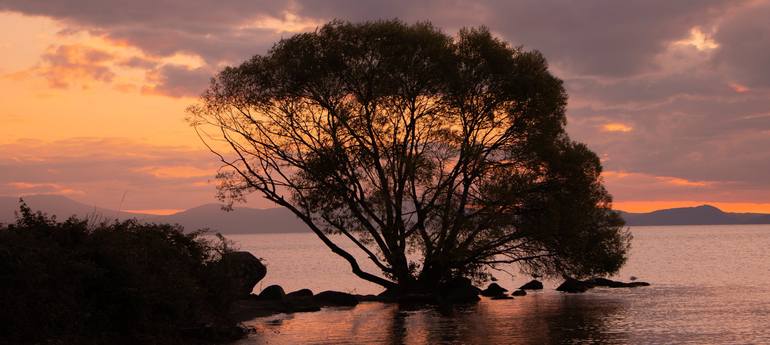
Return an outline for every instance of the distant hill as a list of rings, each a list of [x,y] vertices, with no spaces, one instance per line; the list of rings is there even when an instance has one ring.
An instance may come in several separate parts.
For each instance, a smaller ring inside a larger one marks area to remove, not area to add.
[[[55,215],[61,220],[73,215],[80,217],[99,217],[103,219],[119,219],[136,218],[146,222],[177,223],[189,230],[206,228],[226,234],[249,233],[285,233],[306,232],[310,230],[291,213],[284,208],[260,209],[238,207],[229,212],[222,211],[219,204],[208,204],[193,208],[171,215],[161,216],[146,214],[128,213],[84,204],[63,196],[53,195],[32,195],[23,197],[25,201],[32,209]],[[715,225],[738,224],[770,224],[770,214],[742,213],[729,213],[708,205],[693,207],[665,209],[647,213],[632,213],[619,211],[629,226],[678,225]],[[18,197],[10,197],[0,196],[0,223],[10,223],[15,220],[14,211],[18,210]]]
[[[245,233],[280,233],[305,232],[310,230],[290,212],[282,208],[258,209],[239,207],[229,212],[223,211],[219,204],[208,204],[193,208],[171,215],[161,216],[146,214],[120,212],[114,210],[86,205],[66,197],[57,195],[32,195],[23,197],[24,201],[35,211],[39,210],[51,215],[56,215],[58,219],[65,219],[74,215],[81,218],[86,217],[99,217],[103,219],[122,219],[135,218],[143,221],[163,223],[177,223],[189,230],[206,228],[226,234]],[[19,210],[19,197],[0,196],[0,223],[10,223],[15,221],[14,212]]]
[[[716,225],[739,224],[770,224],[770,214],[746,213],[735,213],[725,212],[713,206],[707,205],[703,205],[695,207],[690,207],[666,209],[645,213],[635,213],[621,212],[622,216],[630,226],[676,225]]]
[[[33,210],[39,210],[51,215],[56,215],[61,221],[74,215],[80,218],[95,216],[112,219],[119,218],[123,219],[132,217],[142,219],[153,215],[139,214],[120,213],[116,210],[107,209],[81,203],[64,196],[56,195],[30,195],[28,196],[23,196],[25,203]],[[19,197],[0,196],[0,223],[9,223],[15,221],[15,214],[19,209]]]
[[[188,229],[194,229],[207,228],[224,233],[281,233],[306,232],[310,230],[293,213],[283,208],[260,209],[237,207],[228,212],[222,210],[220,204],[208,204],[189,209],[172,215],[151,217],[147,221],[166,223],[177,223]]]

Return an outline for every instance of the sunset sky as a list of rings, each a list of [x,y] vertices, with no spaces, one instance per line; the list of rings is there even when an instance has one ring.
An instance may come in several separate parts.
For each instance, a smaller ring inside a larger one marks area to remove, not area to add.
[[[185,111],[216,71],[265,51],[282,37],[310,30],[334,18],[353,21],[399,18],[409,22],[429,20],[450,34],[462,27],[484,25],[508,42],[544,52],[554,73],[564,80],[569,94],[568,133],[601,155],[605,169],[604,179],[618,209],[640,211],[708,203],[726,210],[770,213],[770,1],[713,0],[455,1],[271,1],[237,0],[202,1],[176,0],[91,1],[0,0],[0,188],[0,195],[59,194],[102,207],[165,213],[215,201],[213,178],[218,166],[184,120]],[[248,203],[256,208],[272,206],[256,197]]]

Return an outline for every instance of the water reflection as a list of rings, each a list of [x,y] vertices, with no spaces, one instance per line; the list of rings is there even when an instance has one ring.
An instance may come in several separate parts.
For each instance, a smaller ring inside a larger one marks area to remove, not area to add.
[[[289,315],[281,315],[253,320],[248,324],[257,330],[257,334],[237,344],[359,344],[363,343],[382,344],[561,344],[588,343],[623,343],[628,341],[628,335],[620,331],[627,307],[621,299],[600,294],[566,295],[555,293],[538,293],[512,300],[495,301],[484,300],[477,305],[455,309],[449,314],[433,309],[413,310],[402,310],[398,306],[375,303],[365,303],[353,308],[329,308],[320,312]]]

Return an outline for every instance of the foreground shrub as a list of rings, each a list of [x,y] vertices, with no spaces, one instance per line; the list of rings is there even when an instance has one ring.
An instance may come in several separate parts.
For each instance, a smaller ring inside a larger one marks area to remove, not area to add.
[[[0,343],[189,343],[184,336],[216,333],[201,330],[235,329],[235,324],[227,319],[228,300],[217,294],[217,284],[206,278],[208,269],[229,247],[221,236],[216,241],[206,238],[203,231],[184,233],[180,226],[164,224],[142,224],[135,220],[94,223],[88,220],[73,218],[60,222],[41,213],[34,213],[23,203],[16,224],[0,225]]]

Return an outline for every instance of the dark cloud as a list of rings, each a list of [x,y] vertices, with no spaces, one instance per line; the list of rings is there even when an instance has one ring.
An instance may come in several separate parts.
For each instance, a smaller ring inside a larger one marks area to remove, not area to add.
[[[145,58],[146,57],[133,56],[118,63],[122,66],[131,67],[129,68],[149,69],[154,68],[157,64],[157,62],[151,59]]]
[[[71,31],[79,29],[105,35],[110,38],[127,42],[140,48],[151,54],[168,55],[178,52],[190,52],[199,54],[208,60],[215,62],[228,58],[242,59],[257,52],[253,50],[243,53],[246,49],[263,48],[264,36],[269,31],[248,29],[248,24],[264,16],[281,17],[288,8],[288,2],[263,0],[186,1],[180,0],[156,1],[141,0],[116,2],[83,0],[61,1],[27,0],[5,0],[0,3],[0,11],[4,10],[18,12],[30,15],[48,16],[62,21],[69,25]]]
[[[576,108],[571,114],[570,132],[579,139],[587,142],[596,150],[606,155],[605,166],[609,169],[644,173],[657,176],[671,176],[698,181],[714,181],[749,184],[770,193],[770,182],[767,178],[767,173],[770,169],[770,114],[770,94],[748,96],[744,95],[723,95],[719,97],[683,97],[637,109],[621,107]],[[634,129],[626,133],[598,133],[597,124],[609,121],[620,121],[628,124]]]
[[[131,27],[105,28],[94,29],[93,32],[104,35],[110,38],[127,42],[140,48],[148,54],[159,56],[168,56],[180,53],[199,55],[208,63],[215,66],[223,62],[230,64],[236,63],[258,53],[264,53],[280,36],[271,30],[257,29],[232,29],[227,27],[215,28],[211,32],[203,33],[192,32],[163,27],[149,27]]]
[[[749,87],[770,89],[770,2],[761,2],[742,9],[734,15],[729,17],[723,22],[715,35],[715,39],[721,44],[715,59],[718,64],[725,69],[729,77]]]
[[[361,20],[397,17],[412,21],[417,20],[430,20],[443,27],[453,29],[465,26],[486,25],[516,45],[524,45],[528,48],[541,50],[552,61],[574,73],[607,76],[622,76],[639,73],[656,67],[654,57],[665,49],[668,43],[688,37],[691,27],[713,25],[723,12],[746,1],[718,0],[632,0],[628,1],[596,0],[571,1],[557,0],[484,1],[478,2],[444,1],[397,1],[391,2],[346,0],[326,1],[298,1],[302,15]]]
[[[711,97],[733,93],[734,92],[721,77],[713,74],[699,74],[693,71],[679,71],[661,75],[645,76],[615,80],[603,80],[599,78],[589,77],[567,79],[565,82],[570,95],[574,99],[579,99],[581,103],[591,102],[596,105],[603,105],[624,106],[631,108],[648,106],[668,101],[677,98],[692,96],[699,97]]]
[[[199,54],[209,61],[238,60],[263,51],[279,36],[274,30],[249,28],[248,24],[265,17],[282,18],[288,12],[295,12],[302,18],[361,20],[400,18],[410,21],[429,20],[452,31],[464,26],[486,25],[512,42],[541,50],[554,61],[576,73],[598,75],[627,75],[655,67],[652,58],[663,50],[667,43],[686,37],[693,26],[711,26],[723,11],[744,2],[729,0],[684,0],[680,1],[646,0],[619,1],[605,0],[587,0],[576,2],[553,0],[491,1],[472,2],[462,1],[362,1],[342,0],[254,1],[240,0],[208,2],[170,1],[136,1],[116,3],[80,0],[70,1],[8,0],[0,4],[0,9],[53,17],[81,28],[100,32],[110,37],[127,41],[155,54],[166,55],[181,51]]]
[[[0,10],[16,11],[31,15],[47,16],[68,21],[74,24],[101,28],[138,26],[174,29],[203,34],[222,27],[237,26],[259,14],[276,15],[287,9],[287,2],[264,0],[235,0],[197,1],[175,0],[153,1],[142,0],[117,2],[85,0],[56,1],[36,0],[3,0],[0,4]]]
[[[143,88],[144,92],[161,94],[174,97],[193,96],[191,97],[199,96],[207,87],[212,76],[214,75],[215,71],[211,69],[203,67],[199,68],[188,68],[183,66],[173,65],[165,65],[155,70],[151,71],[149,79],[156,85]]]
[[[408,21],[424,21],[428,20],[441,27],[453,31],[466,26],[476,26],[485,24],[489,16],[496,14],[495,9],[500,5],[487,1],[471,1],[453,0],[439,1],[435,0],[423,1],[400,0],[388,1],[366,0],[359,1],[353,0],[298,0],[296,4],[298,13],[303,16],[331,19],[336,18],[355,21],[390,19],[398,18]]]
[[[502,33],[513,42],[543,51],[552,60],[573,73],[606,76],[624,76],[648,71],[657,67],[654,58],[666,49],[667,44],[687,37],[692,26],[710,26],[730,6],[740,5],[741,1],[717,0],[684,0],[680,1],[650,0],[617,1],[609,0],[590,0],[566,3],[558,0],[528,0],[524,1],[501,2],[495,11],[498,15],[493,18],[491,26]]]

